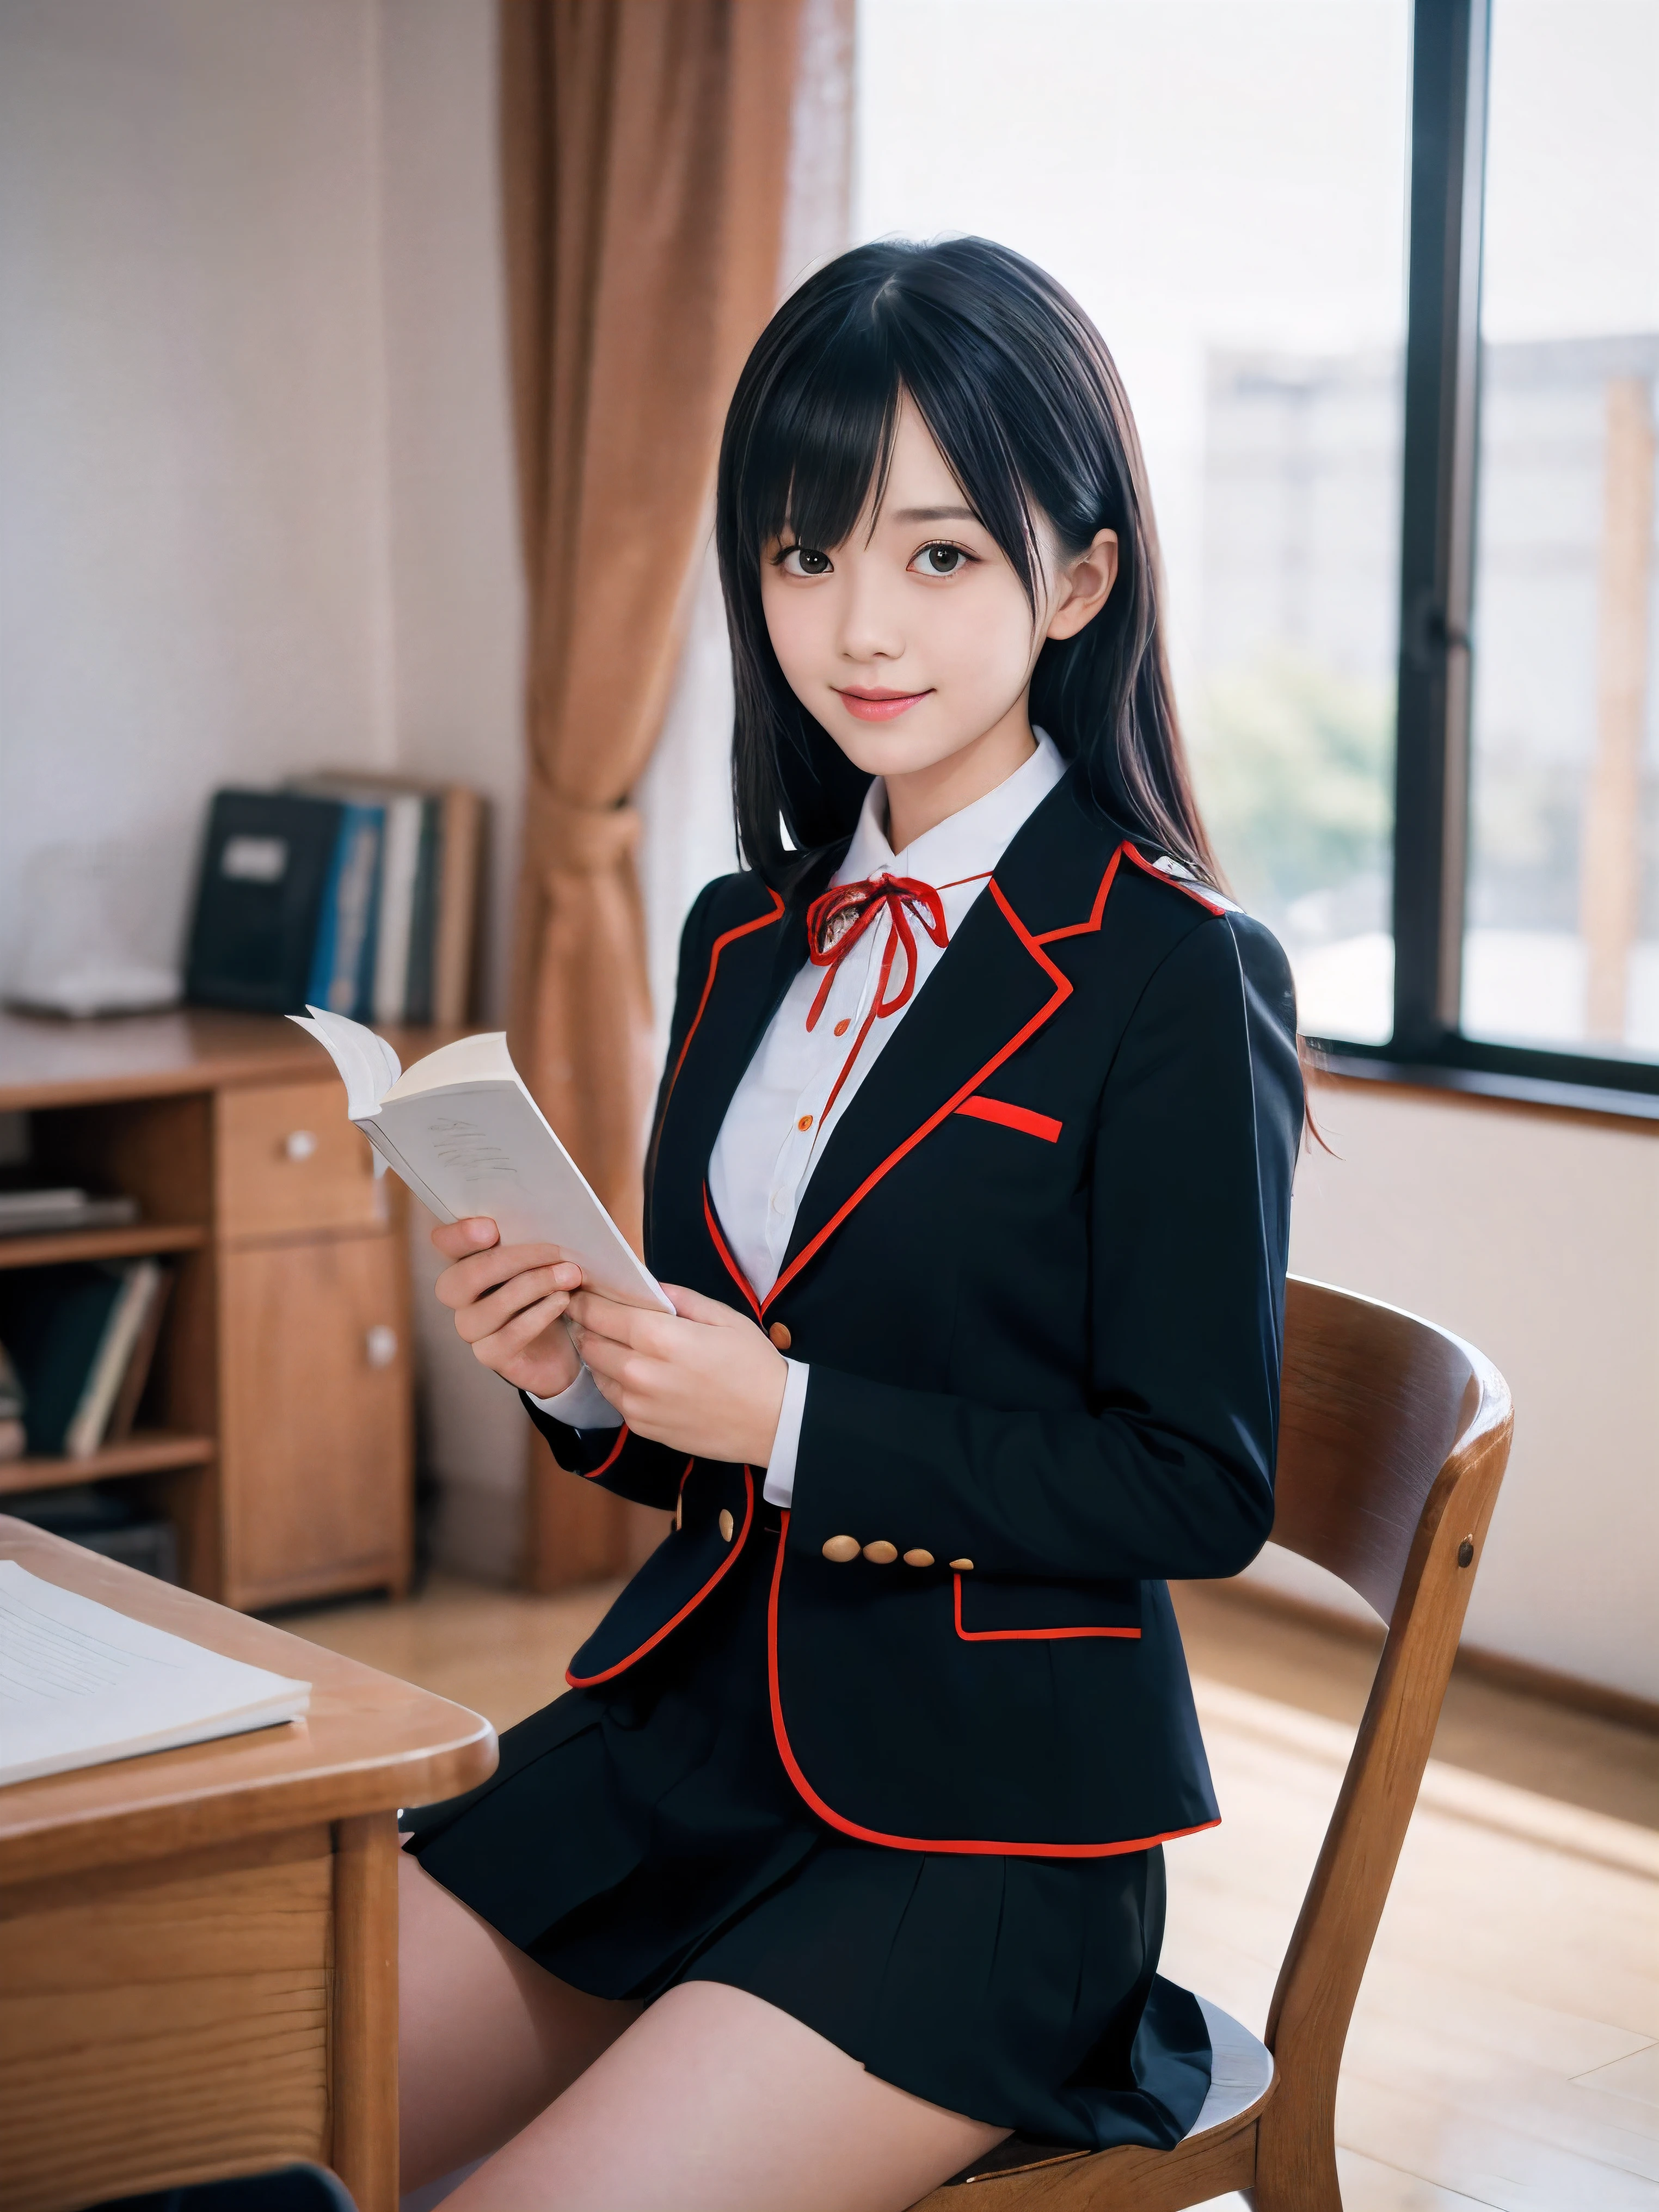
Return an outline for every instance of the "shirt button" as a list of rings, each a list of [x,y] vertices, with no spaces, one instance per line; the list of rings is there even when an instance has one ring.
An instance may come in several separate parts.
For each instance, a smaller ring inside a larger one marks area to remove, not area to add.
[[[815,1117],[811,1114],[805,1114],[798,1119],[797,1127],[799,1131],[805,1132],[811,1127]]]
[[[833,1034],[837,1036],[844,1036],[850,1026],[850,1018],[845,1018],[836,1023]]]

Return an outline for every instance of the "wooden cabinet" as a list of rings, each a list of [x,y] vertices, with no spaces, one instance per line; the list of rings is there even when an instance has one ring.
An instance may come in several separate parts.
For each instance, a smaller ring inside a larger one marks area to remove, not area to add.
[[[119,1480],[174,1522],[185,1579],[196,1591],[247,1610],[349,1590],[407,1587],[412,1539],[412,1382],[405,1216],[399,1184],[374,1176],[369,1146],[345,1119],[343,1090],[313,1041],[282,1020],[203,1012],[78,1026],[0,1016],[0,1114],[27,1114],[37,1177],[129,1193],[140,1201],[140,1225],[67,1237],[0,1240],[0,1268],[62,1259],[167,1255],[175,1278],[150,1385],[131,1442],[84,1459],[0,1462],[0,1497],[58,1484]],[[405,1064],[456,1033],[404,1032],[392,1038]]]
[[[224,1547],[231,1601],[249,1609],[332,1589],[382,1584],[401,1589],[406,1579],[410,1534],[410,1435],[407,1261],[400,1237],[373,1234],[233,1249],[223,1256],[220,1286],[222,1401],[221,1439],[224,1468]]]

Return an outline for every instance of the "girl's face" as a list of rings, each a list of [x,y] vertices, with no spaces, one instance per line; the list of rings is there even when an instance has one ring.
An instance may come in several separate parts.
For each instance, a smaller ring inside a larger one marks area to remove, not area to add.
[[[1032,746],[1026,704],[1031,673],[1045,639],[1075,635],[1104,603],[1116,574],[1116,533],[1103,530],[1085,554],[1066,560],[1044,517],[1036,517],[1042,562],[1036,618],[1019,578],[988,532],[975,517],[924,421],[907,398],[900,406],[890,467],[879,511],[865,514],[841,547],[817,548],[795,542],[787,528],[762,557],[762,599],[772,645],[790,689],[859,769],[891,779],[930,769],[985,741],[997,751],[1023,739],[1020,757]]]

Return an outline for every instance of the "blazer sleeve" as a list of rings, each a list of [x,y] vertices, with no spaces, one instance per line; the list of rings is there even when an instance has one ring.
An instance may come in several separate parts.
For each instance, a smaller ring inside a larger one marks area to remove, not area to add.
[[[1087,1410],[1017,1411],[811,1366],[799,1449],[789,1544],[812,1552],[839,1533],[925,1547],[942,1560],[969,1558],[978,1573],[1069,1579],[1224,1577],[1245,1566],[1271,1532],[1291,1188],[1304,1115],[1292,986],[1285,957],[1269,933],[1240,915],[1206,920],[1170,951],[1145,988],[1103,1088],[1093,1140]]]
[[[533,1423],[548,1442],[559,1467],[638,1503],[672,1510],[676,1499],[686,1455],[659,1443],[635,1436],[625,1425],[580,1430],[556,1419],[520,1394]],[[715,898],[726,878],[715,878],[697,895],[683,927],[669,1045],[653,1118],[653,1137],[646,1167],[647,1216],[655,1133],[662,1120],[672,1074],[696,1010],[712,945]]]

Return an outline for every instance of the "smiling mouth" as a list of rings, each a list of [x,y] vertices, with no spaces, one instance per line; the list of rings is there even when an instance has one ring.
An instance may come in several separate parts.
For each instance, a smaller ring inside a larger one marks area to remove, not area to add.
[[[863,721],[880,721],[896,719],[931,693],[927,690],[905,692],[877,687],[852,689],[838,689],[838,695],[851,714]]]

